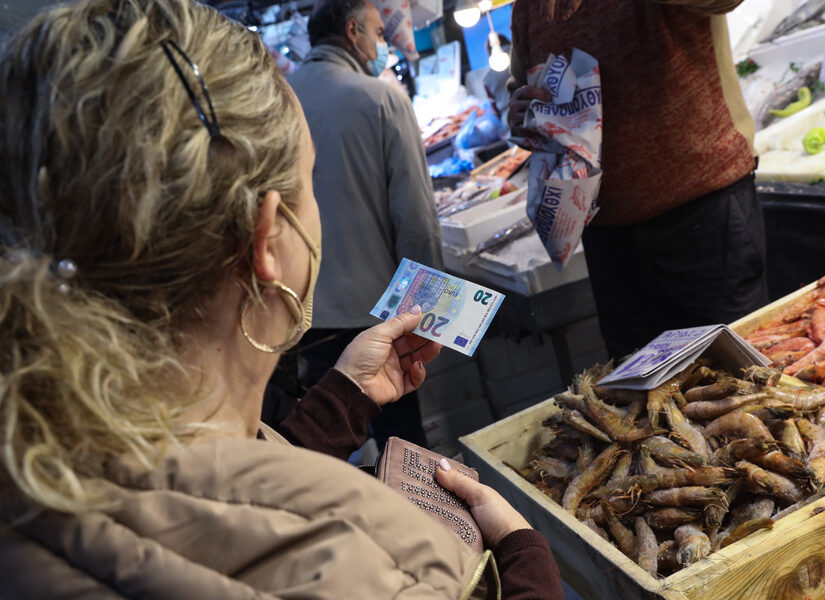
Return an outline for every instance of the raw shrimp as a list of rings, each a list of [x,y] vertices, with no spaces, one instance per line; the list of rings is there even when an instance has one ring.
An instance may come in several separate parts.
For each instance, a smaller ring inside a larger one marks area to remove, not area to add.
[[[669,573],[679,570],[681,567],[678,560],[678,544],[673,540],[668,540],[659,544],[658,555],[658,571],[664,573]]]
[[[596,386],[594,390],[598,397],[606,402],[617,405],[628,405],[640,399],[646,401],[646,393],[642,391],[624,389],[608,388]]]
[[[656,464],[646,449],[642,448],[640,452],[640,463],[642,471],[646,474],[655,475],[659,483],[659,488],[681,487],[692,485],[717,486],[732,482],[731,470],[716,466],[704,466],[686,469],[674,469],[662,467]]]
[[[821,383],[825,378],[825,361],[815,362],[811,365],[797,372],[795,376],[799,379],[814,383]]]
[[[782,453],[777,443],[766,439],[737,439],[717,451],[713,457],[720,463],[726,465],[734,465],[739,460],[746,460],[773,471],[793,477],[804,478],[810,477],[810,473],[805,465],[799,461]]]
[[[690,389],[701,384],[713,383],[720,378],[722,374],[703,365],[698,367],[683,381],[683,387]]]
[[[781,377],[783,373],[773,368],[760,366],[752,366],[747,369],[745,375],[746,381],[740,384],[740,392],[745,388],[750,389],[754,386],[748,386],[748,382],[764,386],[775,386]]]
[[[704,402],[722,399],[734,394],[738,388],[737,384],[729,378],[722,378],[712,384],[703,386],[694,387],[684,392],[685,399],[690,403],[700,401]]]
[[[788,375],[794,375],[805,368],[819,361],[825,360],[825,342],[821,343],[804,357],[784,369],[783,372]]]
[[[645,501],[654,505],[672,506],[676,507],[689,506],[698,506],[702,507],[711,504],[726,506],[727,500],[724,491],[719,488],[715,488],[700,486],[689,486],[657,490],[649,493],[645,497]]]
[[[645,519],[650,526],[655,529],[673,529],[687,523],[692,523],[697,521],[701,514],[699,510],[693,509],[685,509],[670,507],[666,507],[648,511],[645,515]]]
[[[803,412],[812,412],[825,405],[825,389],[817,387],[792,388],[781,386],[776,386],[767,390],[774,398],[792,406],[797,410]]]
[[[597,426],[615,440],[627,443],[646,438],[654,434],[650,427],[641,428],[619,416],[607,409],[607,405],[598,398],[587,381],[583,377],[580,383],[580,388],[584,395],[588,415],[596,422]]]
[[[562,504],[565,509],[575,515],[580,502],[592,489],[596,487],[608,476],[613,465],[624,452],[618,444],[612,444],[594,459],[587,468],[574,478],[565,491]]]
[[[783,369],[800,360],[810,352],[810,350],[804,350],[802,351],[784,351],[774,352],[772,351],[766,355],[774,366],[779,369]],[[808,370],[813,367],[809,367],[798,372],[796,377],[802,379],[808,374]]]
[[[577,410],[581,412],[586,412],[583,395],[573,393],[570,389],[556,395],[553,398],[557,405],[573,410]]]
[[[706,420],[711,420],[745,405],[765,399],[770,396],[766,391],[761,393],[745,395],[734,395],[726,398],[713,401],[696,401],[684,407],[683,412],[689,419]]]
[[[636,517],[634,523],[636,536],[637,550],[636,562],[642,568],[650,574],[655,577],[657,573],[658,553],[659,548],[656,536],[643,517]]]
[[[646,406],[646,398],[634,400],[628,407],[626,419],[631,422],[635,421],[645,408]]]
[[[685,440],[690,448],[706,460],[710,457],[710,450],[703,434],[693,427],[676,406],[671,398],[664,406],[665,413],[672,431]]]
[[[755,497],[754,499],[741,503],[731,511],[731,524],[734,528],[748,521],[759,519],[769,518],[773,515],[776,505],[774,499],[769,497]]]
[[[804,419],[800,418],[795,421],[800,432],[810,443],[810,449],[807,460],[807,466],[810,471],[813,480],[820,491],[825,484],[825,431],[818,426]]]
[[[550,457],[541,456],[537,456],[531,461],[530,466],[541,475],[548,475],[552,477],[564,480],[572,478],[575,474],[575,469],[574,465],[566,461]]]
[[[609,443],[612,441],[610,437],[585,419],[585,418],[578,410],[564,409],[562,412],[562,418],[568,425],[581,432],[592,436],[601,441]]]
[[[657,387],[647,392],[647,409],[649,421],[653,429],[658,429],[658,425],[659,413],[665,409],[665,405],[671,398],[674,393],[681,391],[681,387],[686,379],[689,378],[696,368],[695,364],[683,371]]]
[[[810,323],[810,318],[801,318],[791,322],[774,325],[768,328],[761,328],[753,332],[749,337],[758,337],[773,334],[793,334],[797,339],[803,336],[807,336]]]
[[[721,541],[720,548],[723,548],[759,530],[766,529],[772,529],[774,524],[773,520],[769,518],[762,518],[748,521],[738,526],[728,535]]]
[[[806,456],[806,446],[793,419],[788,419],[782,423],[781,440],[789,450],[793,452],[798,457]]]
[[[785,352],[798,352],[802,351],[809,352],[815,348],[817,344],[807,337],[794,337],[773,346],[768,350],[772,353]]]
[[[654,457],[672,464],[687,464],[696,466],[705,464],[705,458],[698,454],[689,450],[662,436],[653,436],[641,442],[641,447],[646,448],[650,453]]]
[[[592,442],[590,437],[584,435],[580,446],[577,460],[575,464],[575,474],[579,475],[585,471],[592,463],[595,455]]]
[[[674,539],[679,546],[678,555],[679,563],[683,566],[687,566],[706,557],[710,554],[711,547],[709,538],[703,531],[696,526],[691,524],[686,524],[677,528],[674,533]]]
[[[808,335],[815,343],[819,344],[825,341],[825,307],[817,306],[814,310],[808,330]]]
[[[633,455],[629,453],[622,455],[616,463],[611,473],[610,477],[604,485],[603,487],[614,486],[619,482],[625,479],[629,474],[633,459]]]
[[[654,475],[648,474],[628,476],[620,480],[604,485],[589,494],[595,497],[602,497],[613,494],[633,495],[633,494],[653,491],[659,487],[659,483],[658,478]]]
[[[759,420],[756,416],[740,410],[737,410],[721,416],[706,426],[706,429],[709,434],[717,437],[742,437],[774,439],[770,432],[763,422]]]
[[[763,493],[774,496],[786,504],[792,504],[804,498],[806,494],[796,483],[783,476],[766,470],[754,464],[744,460],[741,460],[736,463],[737,470],[746,475],[748,482]]]
[[[604,512],[608,527],[610,533],[616,541],[619,548],[625,555],[633,559],[638,555],[637,546],[634,533],[620,522],[613,508],[608,504],[602,501],[601,505]]]
[[[780,333],[782,334],[766,334],[749,336],[747,339],[748,343],[756,349],[762,351],[780,343],[784,342],[797,336],[794,334]]]
[[[719,529],[727,513],[729,508],[735,500],[741,487],[741,479],[739,479],[729,486],[725,492],[725,502],[722,504],[713,504],[706,506],[703,511],[702,521],[712,541]]]

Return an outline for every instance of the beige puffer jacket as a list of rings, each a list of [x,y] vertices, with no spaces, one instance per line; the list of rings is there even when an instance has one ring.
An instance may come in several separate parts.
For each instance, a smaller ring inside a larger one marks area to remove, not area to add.
[[[491,554],[476,555],[456,536],[387,486],[339,460],[273,440],[274,432],[269,431],[269,440],[225,439],[197,443],[171,451],[157,469],[143,474],[121,465],[108,470],[107,484],[120,506],[108,513],[92,513],[79,517],[47,513],[21,526],[0,529],[0,597],[24,599],[98,598],[227,600],[257,598],[451,599],[500,597],[497,574]]]

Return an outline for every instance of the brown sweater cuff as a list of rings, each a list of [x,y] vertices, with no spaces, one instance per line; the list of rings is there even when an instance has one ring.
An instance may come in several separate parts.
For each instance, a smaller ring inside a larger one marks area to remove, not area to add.
[[[549,552],[551,551],[548,543],[541,533],[533,529],[523,529],[512,532],[503,538],[494,549],[496,557],[513,554],[528,547],[537,546],[542,548]]]
[[[349,409],[352,413],[362,416],[366,421],[370,421],[376,416],[381,413],[381,408],[364,393],[359,386],[348,377],[334,368],[330,368],[317,384],[330,392],[335,397],[346,402]]]

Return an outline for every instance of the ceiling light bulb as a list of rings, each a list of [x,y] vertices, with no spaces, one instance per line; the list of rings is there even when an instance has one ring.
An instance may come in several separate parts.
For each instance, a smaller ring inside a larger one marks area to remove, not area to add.
[[[510,59],[509,55],[499,48],[497,51],[493,51],[489,59],[489,65],[492,70],[497,71],[503,71],[509,67],[510,63]]]
[[[474,26],[480,19],[481,13],[475,1],[476,0],[458,0],[454,12],[454,16],[455,20],[460,26],[465,28]]]
[[[466,28],[474,26],[480,20],[481,12],[476,6],[466,9],[455,11],[454,14],[455,21],[462,27]]]
[[[483,12],[487,12],[491,10],[493,6],[493,4],[492,0],[480,0],[478,3],[478,8]]]

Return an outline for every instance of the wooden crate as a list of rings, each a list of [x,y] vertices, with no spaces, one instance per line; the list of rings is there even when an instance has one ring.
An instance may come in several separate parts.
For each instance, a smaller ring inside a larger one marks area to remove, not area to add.
[[[481,481],[495,488],[537,529],[543,533],[552,547],[564,580],[584,598],[590,600],[806,600],[825,599],[825,497],[778,519],[773,530],[757,532],[664,579],[656,579],[525,480],[508,465],[519,467],[526,465],[535,447],[542,420],[559,410],[553,400],[548,400],[460,439],[464,461],[479,472]]]
[[[777,315],[799,298],[812,291],[818,286],[816,281],[808,285],[777,300],[730,324],[731,329],[743,337],[747,336],[766,322]]]
[[[525,480],[510,467],[524,467],[537,447],[541,421],[559,410],[553,400],[548,400],[460,439],[465,463],[479,471],[481,480],[496,489],[522,513],[549,541],[565,581],[587,600],[825,600],[825,498],[821,498],[779,519],[772,530],[757,532],[664,579],[656,579]],[[744,337],[816,287],[815,282],[774,302],[731,324],[732,329]],[[793,378],[783,377],[784,384],[806,385]]]

